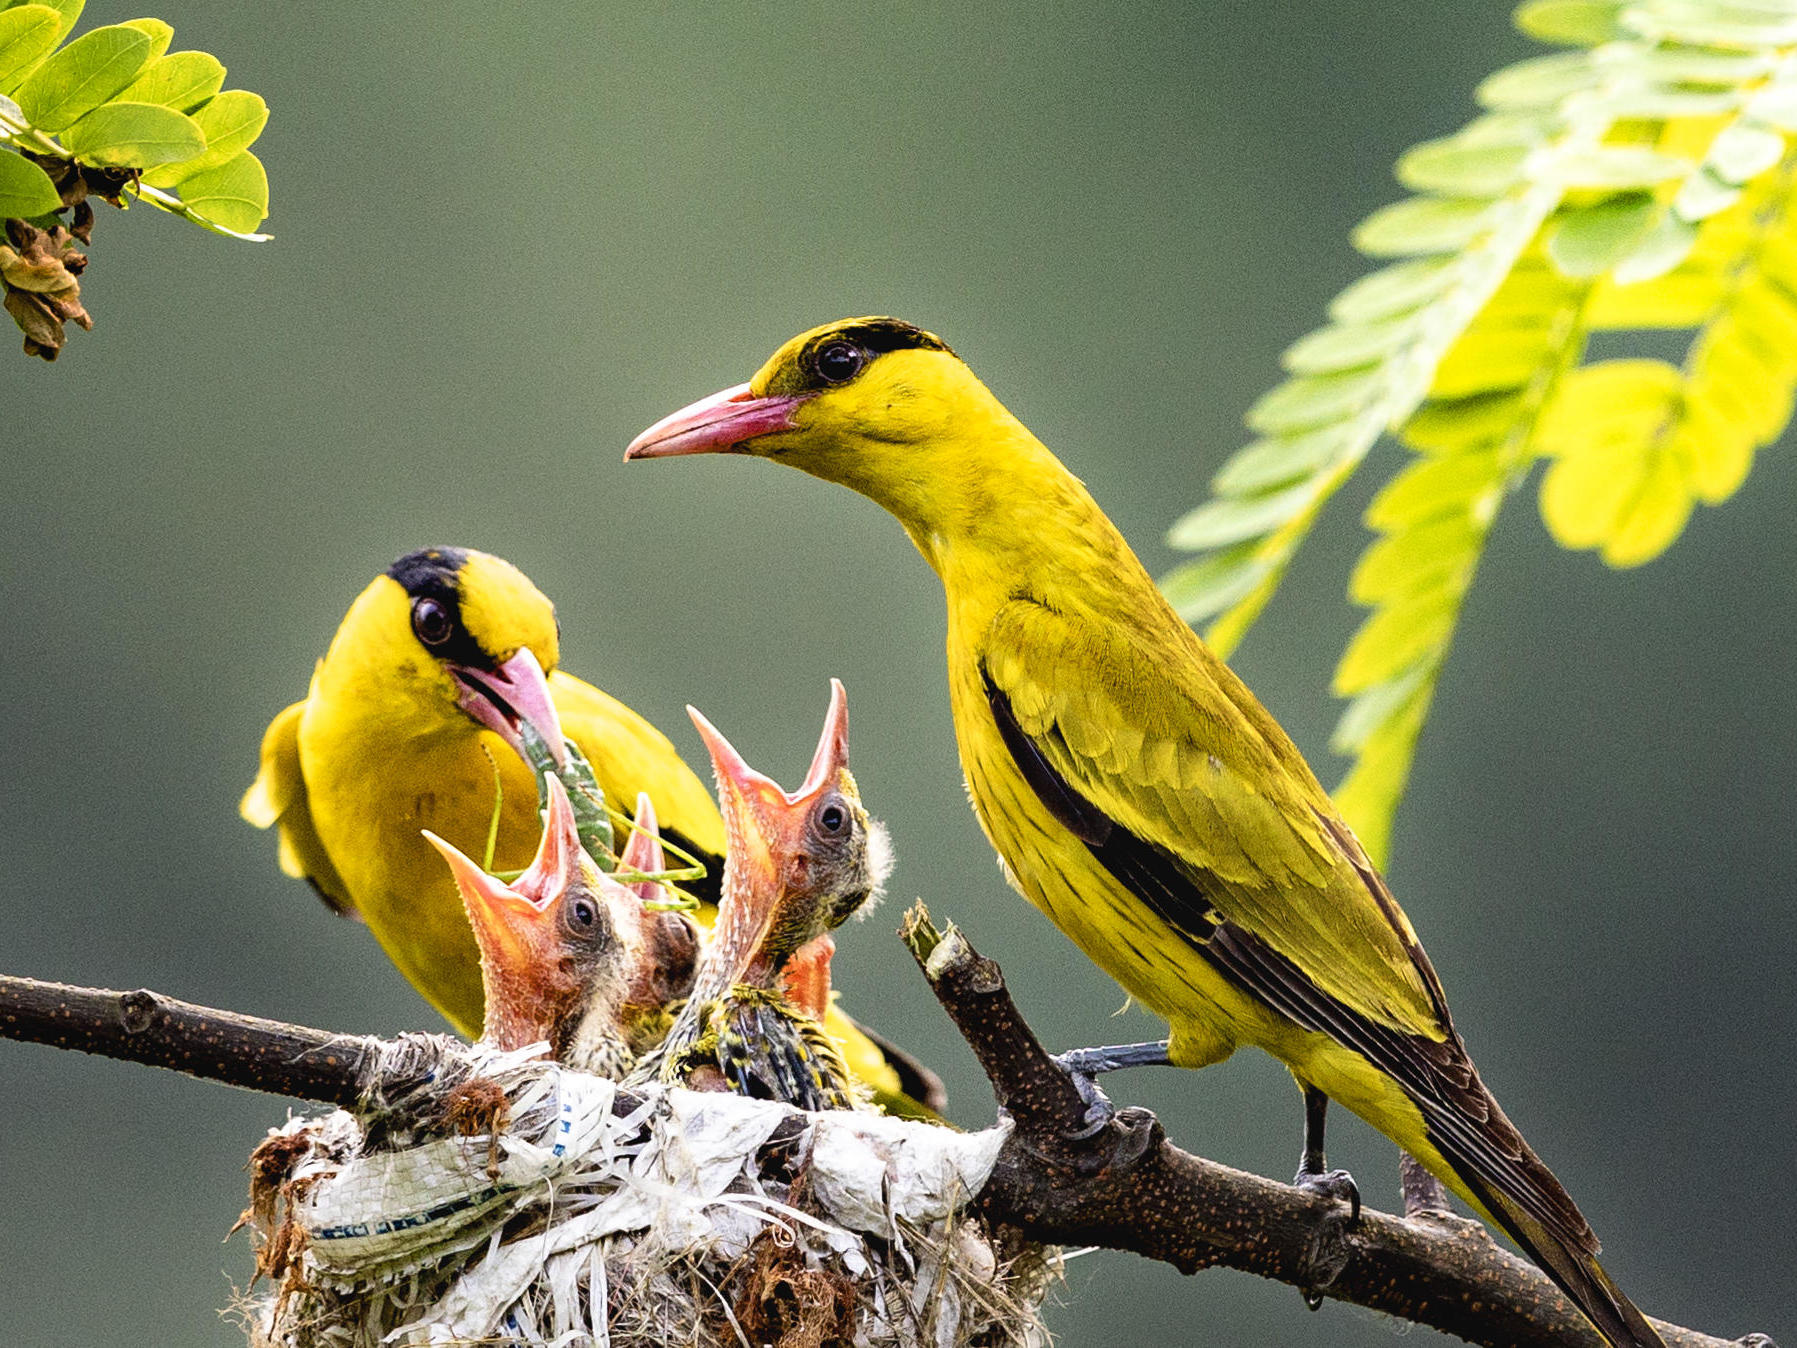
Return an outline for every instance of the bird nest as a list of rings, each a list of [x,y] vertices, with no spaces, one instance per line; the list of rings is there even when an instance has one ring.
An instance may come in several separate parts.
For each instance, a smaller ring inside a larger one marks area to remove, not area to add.
[[[530,1050],[502,1055],[477,1048],[459,1085],[434,1084],[367,1117],[339,1111],[274,1129],[252,1158],[250,1225],[269,1293],[242,1305],[254,1348],[373,1348],[377,1345],[776,1345],[787,1348],[1048,1344],[1038,1309],[1060,1266],[1054,1250],[1000,1245],[966,1209],[990,1174],[1006,1130],[971,1133],[860,1112],[803,1113],[781,1104],[675,1088],[632,1088],[556,1066]]]

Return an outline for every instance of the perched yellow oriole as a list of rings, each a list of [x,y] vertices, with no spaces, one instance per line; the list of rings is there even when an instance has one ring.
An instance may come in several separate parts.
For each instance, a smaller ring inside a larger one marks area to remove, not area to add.
[[[1443,990],[1409,922],[1291,740],[1247,689],[1172,610],[1128,545],[1082,485],[993,395],[939,338],[898,319],[870,317],[824,325],[786,342],[752,378],[661,420],[629,446],[628,459],[718,451],[762,456],[861,492],[895,515],[941,579],[947,600],[949,682],[960,758],[978,818],[1016,886],[1138,1001],[1170,1022],[1166,1059],[1191,1068],[1218,1062],[1243,1043],[1262,1048],[1289,1066],[1308,1103],[1303,1178],[1323,1186],[1322,1107],[1332,1097],[1387,1134],[1518,1241],[1617,1348],[1660,1345],[1658,1336],[1597,1263],[1598,1242],[1567,1192],[1523,1140],[1481,1081],[1451,1021]]]

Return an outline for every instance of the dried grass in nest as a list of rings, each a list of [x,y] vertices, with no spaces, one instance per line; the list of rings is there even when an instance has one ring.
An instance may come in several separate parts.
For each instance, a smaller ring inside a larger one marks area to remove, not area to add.
[[[1038,1310],[1059,1269],[1057,1252],[1030,1246],[1003,1259],[965,1205],[985,1181],[1004,1137],[850,1112],[814,1115],[729,1095],[652,1088],[621,1099],[614,1083],[558,1068],[529,1053],[486,1054],[450,1100],[421,1098],[401,1106],[430,1124],[417,1132],[386,1117],[369,1129],[344,1112],[295,1121],[272,1133],[253,1157],[250,1221],[268,1294],[242,1307],[254,1348],[375,1348],[386,1345],[510,1344],[818,1348],[982,1348],[1048,1344]],[[501,1123],[499,1133],[476,1131],[479,1120]]]

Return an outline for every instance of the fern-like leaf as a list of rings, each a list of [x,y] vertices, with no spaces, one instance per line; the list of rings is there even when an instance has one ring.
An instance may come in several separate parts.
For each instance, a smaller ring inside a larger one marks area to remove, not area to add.
[[[1789,215],[1797,117],[1797,0],[1537,0],[1518,9],[1518,25],[1534,37],[1576,48],[1523,62],[1492,75],[1478,90],[1485,112],[1456,135],[1416,147],[1399,161],[1397,177],[1417,194],[1374,214],[1355,233],[1361,251],[1396,261],[1349,287],[1330,305],[1331,324],[1297,342],[1283,358],[1289,375],[1248,413],[1258,438],[1216,474],[1212,499],[1173,525],[1170,543],[1201,554],[1163,582],[1175,605],[1227,656],[1266,605],[1323,507],[1387,431],[1417,455],[1376,498],[1367,521],[1379,535],[1356,568],[1349,592],[1373,611],[1349,644],[1335,676],[1336,694],[1352,698],[1332,745],[1357,759],[1337,798],[1375,857],[1381,858],[1460,611],[1499,508],[1540,457],[1551,460],[1540,500],[1551,533],[1566,548],[1596,548],[1612,566],[1644,563],[1675,541],[1697,503],[1717,504],[1741,485],[1754,454],[1788,423],[1797,386],[1797,223]],[[1635,358],[1581,365],[1593,330],[1696,329],[1683,364]]]

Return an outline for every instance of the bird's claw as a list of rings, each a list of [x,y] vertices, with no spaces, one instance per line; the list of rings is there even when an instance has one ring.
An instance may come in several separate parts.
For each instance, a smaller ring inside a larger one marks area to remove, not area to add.
[[[1105,1093],[1098,1085],[1095,1077],[1083,1071],[1068,1068],[1057,1059],[1074,1085],[1084,1106],[1084,1126],[1067,1136],[1069,1141],[1081,1141],[1095,1136],[1105,1128],[1116,1115],[1116,1108]]]
[[[1351,1174],[1345,1170],[1338,1169],[1322,1173],[1300,1171],[1294,1178],[1293,1185],[1304,1192],[1346,1201],[1350,1206],[1349,1220],[1350,1224],[1358,1222],[1361,1214],[1361,1200],[1358,1187]]]
[[[1168,1040],[1138,1043],[1101,1046],[1069,1050],[1054,1056],[1054,1062],[1070,1075],[1092,1077],[1130,1067],[1170,1065]]]

